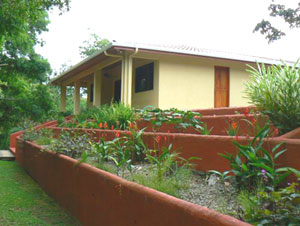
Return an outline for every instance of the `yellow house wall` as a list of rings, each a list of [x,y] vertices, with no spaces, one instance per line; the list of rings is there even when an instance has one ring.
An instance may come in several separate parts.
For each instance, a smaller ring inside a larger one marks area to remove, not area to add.
[[[158,107],[158,98],[159,78],[159,73],[158,71],[159,65],[158,61],[156,61],[148,59],[133,59],[133,69],[132,90],[132,107],[138,108],[142,108],[146,106],[152,105],[153,106]],[[153,90],[135,93],[135,70],[138,66],[139,67],[152,62],[154,62],[154,78]]]
[[[159,76],[158,87],[158,107],[165,109],[173,107],[181,109],[189,109],[210,108],[214,107],[214,77],[215,66],[220,66],[229,67],[230,71],[230,85],[229,102],[230,106],[244,106],[249,105],[247,100],[243,98],[244,84],[250,78],[248,73],[245,71],[246,67],[245,63],[226,60],[220,60],[194,57],[174,56],[162,54],[157,54],[143,53],[138,55],[141,57],[151,58],[159,61],[158,71]]]

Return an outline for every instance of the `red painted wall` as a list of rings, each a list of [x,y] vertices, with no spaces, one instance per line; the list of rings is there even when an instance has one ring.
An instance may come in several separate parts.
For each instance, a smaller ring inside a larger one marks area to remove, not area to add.
[[[245,119],[251,122],[255,117],[252,115],[245,116],[240,114],[236,115],[227,115],[205,116],[201,118],[201,121],[207,124],[208,129],[212,128],[211,135],[220,135],[227,136],[229,132],[227,132],[229,127],[232,122],[237,122],[239,126],[238,134],[244,136],[248,134],[249,136],[253,136],[254,132],[253,131],[253,127],[246,122]],[[176,128],[174,124],[168,124],[164,123],[156,132],[166,132],[171,131],[169,132],[174,133],[199,134],[200,133],[193,128],[182,129],[184,128]],[[153,132],[153,125],[149,121],[139,120],[138,119],[137,124],[138,128],[141,129],[146,128],[146,132]],[[256,123],[262,126],[262,122],[267,119],[258,118]]]
[[[236,147],[233,145],[232,141],[237,138],[229,136],[207,135],[208,136],[201,135],[173,133],[161,133],[145,132],[143,138],[146,145],[150,148],[155,148],[165,146],[169,146],[169,144],[173,144],[173,148],[179,152],[183,158],[198,157],[202,159],[193,162],[197,170],[204,171],[212,170],[225,171],[230,169],[228,161],[217,153],[224,153],[226,152],[233,153],[237,151]],[[278,163],[282,166],[289,166],[300,170],[300,140],[290,139],[283,139],[279,137],[275,138],[265,139],[265,148],[270,151],[276,144],[284,142],[285,144],[281,147],[289,150],[278,159]],[[92,136],[95,141],[99,141],[100,137],[104,137],[107,140],[112,140],[115,136],[117,130],[104,130],[82,129],[63,129],[66,130],[71,130],[79,132],[88,133]],[[247,144],[250,138],[239,136],[238,138],[240,143]],[[60,132],[62,128],[52,128],[57,137]],[[159,144],[156,143],[154,138],[159,135],[161,139]],[[118,131],[122,134],[126,132],[123,131]]]
[[[249,225],[234,218],[217,212],[170,196],[146,187],[125,180],[114,175],[85,164],[76,165],[77,161],[66,156],[49,152],[41,152],[37,145],[27,142],[20,141],[17,146],[17,150],[16,159],[26,170],[40,185],[43,189],[81,221],[83,225],[112,226],[181,226],[218,225],[235,226]]]
[[[202,109],[197,109],[193,110],[193,111],[201,113],[204,116],[209,115],[213,116],[214,115],[232,115],[236,114],[236,112],[243,114],[246,109],[253,109],[254,111],[255,107],[253,106],[247,106],[245,107],[224,107],[220,108]]]

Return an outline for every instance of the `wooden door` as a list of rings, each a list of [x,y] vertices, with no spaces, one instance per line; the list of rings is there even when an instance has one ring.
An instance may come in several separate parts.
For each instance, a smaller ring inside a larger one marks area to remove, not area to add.
[[[227,67],[215,67],[215,97],[214,106],[215,108],[222,107],[229,107],[229,68]]]

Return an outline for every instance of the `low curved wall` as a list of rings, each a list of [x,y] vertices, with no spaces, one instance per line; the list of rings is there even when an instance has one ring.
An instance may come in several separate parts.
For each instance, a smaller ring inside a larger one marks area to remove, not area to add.
[[[11,134],[10,135],[10,143],[9,148],[11,152],[15,155],[16,151],[16,146],[17,138],[22,135],[25,131],[18,131],[18,132]],[[57,126],[58,124],[59,123],[55,120],[51,121],[49,121],[42,124],[34,127],[35,129],[39,129],[41,128]],[[67,116],[66,118],[68,118]]]
[[[193,163],[196,169],[202,171],[206,171],[214,169],[222,172],[230,169],[229,162],[218,154],[227,152],[232,153],[236,153],[237,149],[232,142],[237,137],[213,135],[200,135],[176,133],[162,133],[144,132],[143,137],[144,142],[150,149],[155,149],[163,146],[168,147],[171,143],[173,146],[173,150],[178,151],[183,158],[198,157],[202,160],[195,160]],[[284,143],[281,147],[289,150],[283,154],[277,159],[279,166],[289,166],[300,170],[300,140],[292,139],[283,139],[279,137],[269,138],[264,140],[264,148],[270,151],[275,146],[280,143]],[[90,134],[94,141],[99,141],[102,136],[106,140],[113,140],[118,131],[121,135],[127,132],[123,131],[92,129],[81,129],[77,128],[73,129],[65,128],[57,128],[53,127],[52,129],[56,137],[57,137],[62,130],[67,130],[81,132]],[[251,138],[249,138],[242,136],[238,136],[238,139],[241,144],[247,144]],[[160,136],[160,141],[158,144],[154,139]]]
[[[41,148],[35,144],[18,139],[16,158],[20,164],[40,185],[45,191],[64,207],[77,217],[83,225],[118,226],[181,226],[218,225],[235,226],[250,225],[234,218],[217,212],[173,197],[146,187],[128,181],[109,173],[83,163],[78,165],[77,161],[66,156],[52,153],[47,151],[41,152]]]
[[[242,114],[244,113],[246,109],[251,109],[255,110],[256,109],[255,106],[246,106],[242,107],[224,107],[220,108],[202,109],[195,109],[191,111],[202,113],[201,114],[204,116],[209,115],[213,116],[214,115],[233,115],[237,113],[238,112]]]
[[[245,135],[253,136],[254,132],[252,127],[244,120],[247,120],[251,122],[255,119],[257,119],[257,123],[262,126],[262,122],[267,118],[257,118],[252,115],[234,114],[236,115],[223,115],[209,116],[205,116],[200,119],[203,122],[207,124],[208,129],[212,129],[210,135],[217,135],[228,136],[228,131],[227,133],[229,127],[232,122],[237,122],[239,127],[238,132],[239,135],[247,136]],[[164,123],[156,132],[168,132],[175,133],[196,134],[200,134],[195,129],[190,127],[186,129],[180,128],[176,128],[176,125],[172,124],[168,124]],[[149,121],[139,120],[137,122],[137,127],[140,129],[146,128],[145,131],[148,132],[153,132],[153,125]]]

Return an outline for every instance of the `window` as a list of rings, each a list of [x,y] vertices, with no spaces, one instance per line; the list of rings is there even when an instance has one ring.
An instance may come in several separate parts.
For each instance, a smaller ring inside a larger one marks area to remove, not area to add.
[[[135,69],[135,91],[136,93],[151,90],[153,90],[153,86],[154,70],[154,63],[150,63],[142,66]]]

